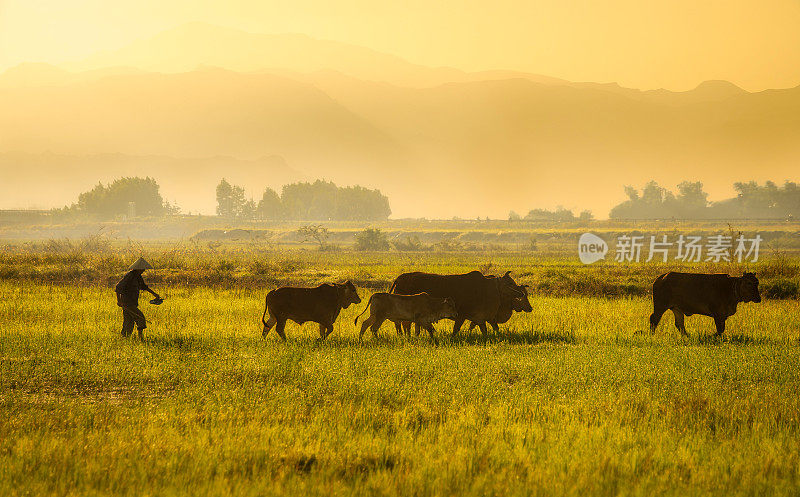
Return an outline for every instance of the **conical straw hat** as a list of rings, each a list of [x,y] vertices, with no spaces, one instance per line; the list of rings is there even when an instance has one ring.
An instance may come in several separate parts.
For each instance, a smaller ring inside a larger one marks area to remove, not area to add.
[[[145,259],[140,257],[135,263],[128,268],[128,270],[142,270],[153,269],[153,268]]]

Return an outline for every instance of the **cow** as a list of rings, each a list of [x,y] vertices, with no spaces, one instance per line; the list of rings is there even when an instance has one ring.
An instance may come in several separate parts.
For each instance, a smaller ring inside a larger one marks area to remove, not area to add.
[[[532,308],[529,299],[528,301],[527,285],[517,285],[518,290],[524,293],[524,296],[511,298],[502,299],[496,316],[493,321],[488,321],[495,333],[499,333],[499,324],[503,324],[509,321],[514,312],[531,312]],[[471,322],[469,329],[471,331],[479,324]]]
[[[356,324],[360,316],[369,309],[370,313],[369,317],[363,321],[359,335],[359,340],[370,326],[374,337],[378,336],[377,331],[385,320],[414,322],[418,336],[421,327],[429,332],[431,339],[435,339],[432,323],[444,318],[453,318],[457,315],[455,305],[451,299],[433,297],[424,292],[412,295],[404,295],[381,292],[377,292],[371,296],[366,307],[355,319],[353,324]]]
[[[675,320],[675,326],[684,336],[688,336],[684,324],[684,317],[696,314],[712,317],[715,322],[717,337],[724,332],[726,319],[735,314],[739,302],[761,302],[759,291],[759,281],[754,273],[746,272],[740,277],[733,277],[726,274],[704,274],[669,272],[658,277],[653,284],[653,302],[654,310],[650,317],[650,330],[654,332],[664,312],[672,310]]]
[[[524,296],[507,271],[503,277],[487,277],[477,270],[465,274],[445,275],[418,272],[404,273],[397,277],[390,289],[390,293],[409,295],[425,292],[434,297],[451,299],[455,305],[457,313],[454,318],[453,337],[457,334],[466,319],[478,324],[484,336],[487,336],[486,323],[495,320],[502,300]],[[409,322],[402,323],[407,333],[411,330]],[[401,330],[401,321],[394,321],[399,334]]]
[[[359,304],[361,300],[353,283],[349,280],[342,284],[323,284],[313,288],[282,287],[271,291],[266,296],[264,313],[262,317],[263,328],[262,337],[266,337],[272,327],[276,325],[276,332],[285,342],[286,338],[284,331],[287,319],[300,324],[307,322],[315,322],[319,324],[320,339],[324,339],[333,332],[333,325],[341,310],[347,308],[352,304]],[[264,319],[269,313],[269,320]]]

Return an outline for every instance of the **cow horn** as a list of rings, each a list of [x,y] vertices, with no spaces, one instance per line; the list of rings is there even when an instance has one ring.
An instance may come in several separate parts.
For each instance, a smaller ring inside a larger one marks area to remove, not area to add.
[[[505,271],[507,272],[504,274],[504,277],[509,275],[511,273],[510,269],[509,271]]]

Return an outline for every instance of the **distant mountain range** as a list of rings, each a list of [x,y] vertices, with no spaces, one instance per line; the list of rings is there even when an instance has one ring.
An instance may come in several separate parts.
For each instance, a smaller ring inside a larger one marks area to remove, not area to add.
[[[612,84],[578,83],[508,70],[472,73],[446,68],[428,68],[365,48],[296,35],[261,35],[196,23],[63,67],[29,63],[0,74],[0,152],[17,152],[0,156],[0,171],[21,163],[14,180],[0,185],[6,206],[28,173],[31,179],[72,177],[79,172],[83,182],[133,170],[163,179],[165,194],[176,184],[175,196],[210,213],[213,209],[213,185],[233,170],[253,190],[297,178],[321,178],[379,188],[389,195],[395,216],[503,216],[511,209],[561,206],[593,209],[600,218],[622,197],[622,186],[654,179],[667,186],[688,179],[704,181],[712,197],[729,196],[733,180],[797,179],[800,145],[800,88],[749,93],[726,81],[708,81],[689,92],[641,91]],[[98,157],[135,157],[114,162],[110,169]],[[264,156],[281,156],[280,166],[264,165]],[[51,169],[43,176],[36,172],[46,161]],[[31,202],[43,206],[49,196]]]

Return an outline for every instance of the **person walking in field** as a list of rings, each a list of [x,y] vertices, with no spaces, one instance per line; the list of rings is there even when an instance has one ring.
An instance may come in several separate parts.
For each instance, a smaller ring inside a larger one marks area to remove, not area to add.
[[[146,285],[143,279],[142,275],[145,270],[154,268],[144,259],[140,257],[133,265],[129,267],[129,270],[116,286],[115,290],[117,297],[117,305],[122,308],[123,318],[122,337],[128,337],[132,334],[134,323],[138,330],[139,339],[143,339],[143,332],[146,327],[146,319],[142,312],[138,306],[139,294],[141,290],[151,293],[154,297],[153,303],[159,304],[162,300],[160,296]]]

